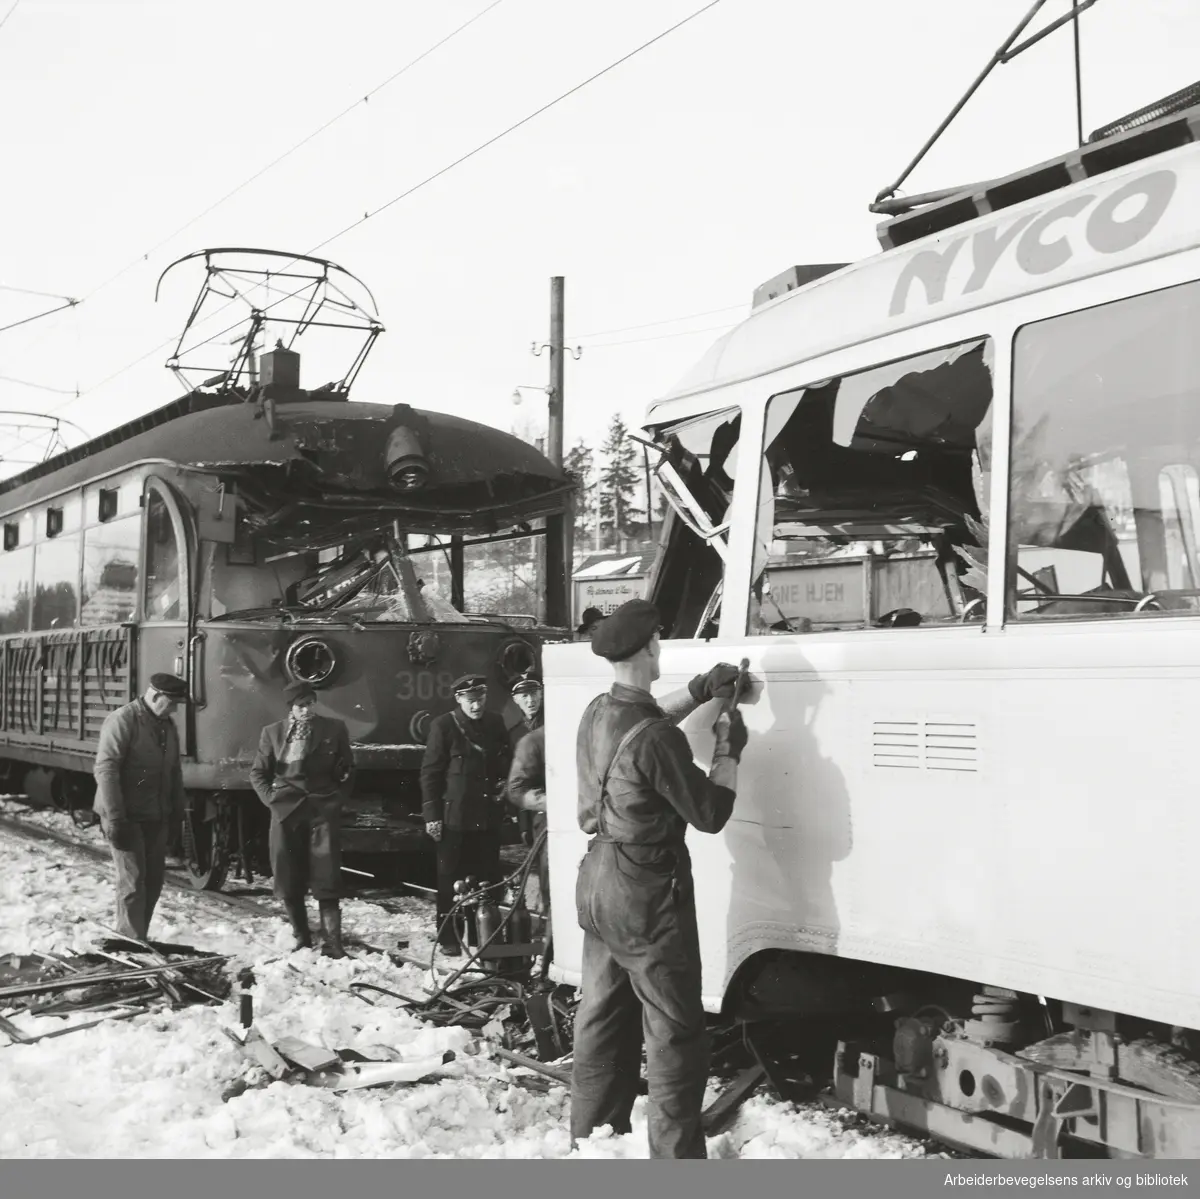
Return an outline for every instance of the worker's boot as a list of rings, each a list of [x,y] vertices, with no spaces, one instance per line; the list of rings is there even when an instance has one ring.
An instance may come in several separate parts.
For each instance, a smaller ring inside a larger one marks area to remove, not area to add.
[[[339,959],[347,956],[342,943],[340,906],[338,900],[319,900],[321,926],[323,935],[322,956]]]
[[[312,940],[305,900],[302,896],[283,900],[285,909],[293,930],[294,938],[293,950],[297,950],[312,947]]]

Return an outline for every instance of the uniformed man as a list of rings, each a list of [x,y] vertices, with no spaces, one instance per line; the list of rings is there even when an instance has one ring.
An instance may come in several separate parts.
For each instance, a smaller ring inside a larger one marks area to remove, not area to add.
[[[531,847],[546,826],[545,733],[543,711],[543,687],[539,674],[529,670],[512,688],[513,697],[523,714],[524,719],[509,728],[513,754],[509,775],[507,792],[510,803],[518,809],[518,821],[525,844]],[[549,906],[548,852],[544,846],[537,861],[538,892],[535,905],[545,914]]]
[[[94,766],[97,791],[94,803],[111,850],[116,873],[116,930],[119,935],[145,942],[151,919],[164,882],[166,854],[172,828],[183,820],[184,796],[178,735],[172,717],[177,705],[189,698],[185,681],[170,674],[152,674],[149,687],[140,698],[109,713],[102,726]]]
[[[321,954],[333,958],[346,957],[342,941],[340,904],[341,884],[340,819],[342,801],[352,790],[354,765],[348,729],[343,721],[314,713],[317,692],[307,683],[296,682],[283,689],[289,708],[289,718],[264,727],[249,778],[255,791],[271,813],[269,848],[276,896],[282,900],[295,936],[294,949],[312,947],[305,897],[309,889],[318,903],[323,940]]]
[[[520,712],[520,718],[508,726],[510,746],[515,762],[519,744],[529,734],[543,725],[543,687],[540,675],[534,668],[522,674],[512,686],[511,691],[514,703]],[[535,810],[515,801],[510,793],[510,799],[518,809],[518,824],[524,844],[531,846],[536,835],[535,823]]]
[[[712,769],[707,777],[696,764],[678,721],[708,699],[731,696],[739,671],[724,663],[693,679],[687,688],[656,702],[648,689],[659,676],[659,613],[652,603],[637,598],[621,606],[600,625],[592,640],[592,651],[612,662],[616,680],[610,692],[595,698],[580,722],[577,744],[579,824],[591,838],[577,878],[577,910],[584,933],[582,993],[575,1029],[571,1127],[573,1141],[608,1123],[617,1134],[627,1133],[639,1078],[642,1040],[645,1036],[649,1090],[648,1131],[652,1158],[703,1158],[707,1154],[700,1114],[708,1071],[708,1043],[701,997],[701,965],[690,860],[684,837],[686,826],[717,834],[730,818],[735,796],[737,763],[746,741],[745,727],[737,710],[717,715]]]
[[[446,954],[459,953],[457,935],[446,919],[454,903],[454,882],[473,875],[479,882],[496,882],[500,876],[500,834],[505,786],[512,752],[502,716],[485,710],[487,686],[485,677],[471,673],[458,678],[452,686],[457,708],[432,720],[421,770],[423,813],[427,832],[437,844],[437,922],[439,943]]]

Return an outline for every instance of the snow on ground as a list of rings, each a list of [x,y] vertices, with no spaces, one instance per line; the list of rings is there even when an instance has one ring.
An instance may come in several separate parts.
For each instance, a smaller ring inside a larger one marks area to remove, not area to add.
[[[237,1024],[236,997],[222,1006],[152,1012],[26,1046],[0,1046],[0,1158],[25,1157],[341,1157],[360,1158],[461,1157],[553,1158],[570,1156],[567,1089],[553,1084],[547,1094],[525,1091],[513,1081],[526,1072],[508,1068],[476,1045],[462,1028],[432,1028],[399,1008],[370,1005],[348,990],[350,982],[366,980],[415,998],[426,984],[428,973],[372,953],[332,962],[311,950],[288,954],[289,934],[284,922],[168,888],[155,912],[152,937],[232,956],[232,967],[253,966],[255,1024],[269,1041],[288,1035],[332,1049],[388,1046],[415,1062],[454,1050],[457,1056],[437,1081],[338,1094],[296,1082],[256,1086],[223,1103],[222,1091],[239,1078],[262,1080],[221,1029]],[[0,831],[0,952],[85,952],[105,936],[102,926],[112,924],[112,882],[108,866],[59,845],[21,841]],[[897,1134],[853,1128],[852,1122],[816,1106],[797,1107],[757,1096],[746,1103],[731,1130],[708,1141],[713,1158],[895,1158],[925,1156],[919,1143]],[[407,938],[414,954],[429,951],[430,904],[402,900],[400,916],[359,900],[343,903],[345,931],[382,948]],[[632,1134],[615,1138],[602,1129],[572,1155],[590,1158],[647,1157],[644,1099],[638,1099]],[[98,1018],[95,1012],[65,1018],[16,1016],[13,1023],[30,1035]],[[64,816],[23,814],[30,822],[69,830]],[[19,807],[0,800],[0,813],[14,817]]]

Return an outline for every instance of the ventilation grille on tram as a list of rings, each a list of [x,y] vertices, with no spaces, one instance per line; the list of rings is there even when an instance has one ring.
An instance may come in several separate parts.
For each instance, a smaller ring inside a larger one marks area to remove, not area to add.
[[[878,720],[871,724],[871,759],[874,767],[891,770],[977,773],[980,765],[979,735],[977,726],[972,722],[947,718],[916,718],[908,720]]]

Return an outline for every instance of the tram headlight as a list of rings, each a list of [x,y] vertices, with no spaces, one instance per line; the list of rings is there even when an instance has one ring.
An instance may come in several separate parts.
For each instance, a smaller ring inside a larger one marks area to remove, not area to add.
[[[400,426],[393,429],[388,438],[384,453],[385,468],[389,482],[394,489],[404,492],[418,491],[426,485],[429,475],[429,466],[415,432],[408,427]]]
[[[297,639],[288,649],[285,656],[285,667],[293,679],[319,687],[329,682],[338,666],[338,655],[330,644],[316,636]]]

